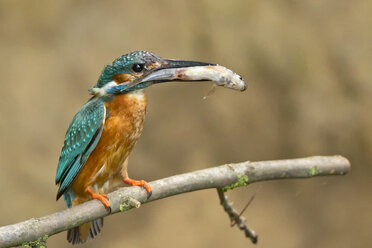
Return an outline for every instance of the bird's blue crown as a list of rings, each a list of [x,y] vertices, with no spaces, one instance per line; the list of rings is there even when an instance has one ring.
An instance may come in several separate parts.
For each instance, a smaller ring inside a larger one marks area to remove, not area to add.
[[[161,59],[161,58],[154,54],[146,51],[135,51],[130,53],[123,55],[114,60],[111,64],[106,65],[102,71],[97,83],[94,87],[99,89],[112,80],[115,75],[123,73],[133,73],[132,66],[135,64],[142,64],[155,61]]]

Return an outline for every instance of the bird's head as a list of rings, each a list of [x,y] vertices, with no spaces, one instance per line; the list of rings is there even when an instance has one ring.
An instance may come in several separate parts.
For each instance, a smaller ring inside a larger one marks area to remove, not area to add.
[[[136,51],[121,56],[105,67],[100,76],[97,83],[90,91],[93,95],[104,96],[125,93],[145,88],[153,84],[162,82],[180,80],[184,80],[172,74],[172,69],[187,67],[202,66],[214,65],[214,64],[202,62],[164,59],[152,53],[144,51]],[[158,73],[163,69],[165,73]]]

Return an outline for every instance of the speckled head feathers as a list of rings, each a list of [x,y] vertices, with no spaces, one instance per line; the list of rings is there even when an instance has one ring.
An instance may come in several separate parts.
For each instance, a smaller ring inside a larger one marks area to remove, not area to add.
[[[93,87],[98,88],[103,87],[106,83],[110,82],[116,74],[127,73],[133,73],[132,65],[137,64],[145,64],[155,62],[163,59],[162,58],[150,52],[144,51],[135,51],[121,56],[116,59],[110,64],[104,67],[96,85]]]

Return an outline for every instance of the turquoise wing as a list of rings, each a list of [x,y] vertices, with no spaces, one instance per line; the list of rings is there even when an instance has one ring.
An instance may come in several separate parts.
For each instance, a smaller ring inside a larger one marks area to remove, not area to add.
[[[64,143],[59,160],[55,181],[59,186],[57,197],[57,201],[62,194],[66,191],[73,181],[93,150],[96,146],[101,136],[105,119],[106,109],[103,101],[96,98],[92,98],[82,107],[74,117],[66,133]]]

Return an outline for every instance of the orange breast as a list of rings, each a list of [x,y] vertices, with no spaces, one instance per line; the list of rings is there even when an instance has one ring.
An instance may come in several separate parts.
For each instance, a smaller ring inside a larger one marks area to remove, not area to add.
[[[121,175],[121,170],[124,162],[128,157],[136,142],[142,133],[143,123],[146,111],[146,99],[143,91],[137,91],[132,93],[124,94],[116,96],[113,100],[105,104],[108,117],[105,121],[101,137],[96,147],[91,154],[72,184],[72,189],[77,196],[85,196],[84,190],[88,187],[92,187],[92,189],[98,193],[108,193],[110,189],[110,182],[118,179]]]

